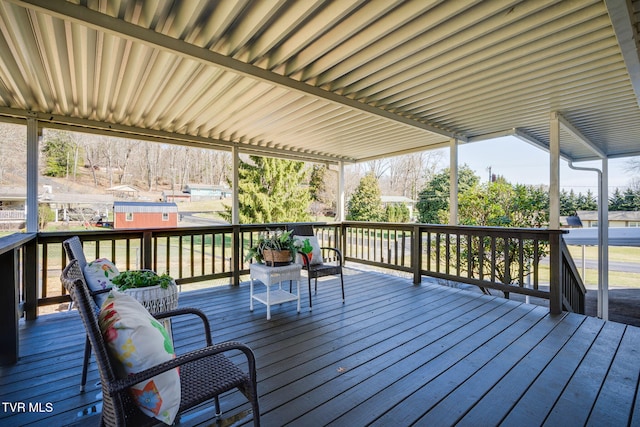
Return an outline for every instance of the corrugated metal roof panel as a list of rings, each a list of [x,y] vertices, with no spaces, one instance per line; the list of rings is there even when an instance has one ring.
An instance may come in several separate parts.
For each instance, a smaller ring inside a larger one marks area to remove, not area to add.
[[[166,202],[123,202],[117,201],[113,204],[115,213],[124,213],[128,212],[137,213],[171,213],[178,212],[178,208],[176,203]]]
[[[178,1],[81,1],[13,0],[0,2],[0,115],[23,116],[33,111],[40,120],[130,134],[227,149],[235,145],[247,150],[327,161],[356,161],[442,146],[451,137],[478,140],[487,135],[518,128],[537,139],[542,146],[548,145],[550,112],[559,112],[608,156],[639,155],[640,114],[635,77],[628,72],[629,55],[620,48],[606,4],[601,0],[399,1]],[[562,153],[577,160],[595,157],[579,141],[569,138],[561,140]],[[609,7],[626,8],[624,0],[608,0]],[[628,10],[628,21],[636,19]]]

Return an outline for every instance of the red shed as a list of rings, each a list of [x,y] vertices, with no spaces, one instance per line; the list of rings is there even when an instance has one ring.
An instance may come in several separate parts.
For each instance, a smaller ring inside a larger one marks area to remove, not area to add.
[[[114,202],[114,229],[137,228],[161,228],[165,227],[169,228],[178,226],[178,208],[176,203],[154,202]]]

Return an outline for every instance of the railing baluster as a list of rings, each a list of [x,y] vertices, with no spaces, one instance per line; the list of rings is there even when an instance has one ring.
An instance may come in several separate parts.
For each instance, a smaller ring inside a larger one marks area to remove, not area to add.
[[[520,238],[522,239],[519,239],[519,245],[518,249],[519,255],[519,272],[520,270],[519,277],[519,284],[522,288],[524,285],[525,266],[524,253],[524,239]]]
[[[478,254],[478,279],[481,281],[485,280],[484,279],[484,271],[485,249],[485,237],[481,235],[482,236],[478,236],[479,247]]]
[[[496,255],[497,257],[496,248],[496,240],[495,236],[491,236],[491,252],[490,256],[491,260],[491,282],[495,282],[496,280]]]
[[[200,260],[201,260],[200,265],[200,269],[201,275],[205,275],[206,273],[205,268],[206,270],[206,245],[205,247],[206,240],[206,236],[208,236],[204,233],[200,235],[200,251],[201,255]]]

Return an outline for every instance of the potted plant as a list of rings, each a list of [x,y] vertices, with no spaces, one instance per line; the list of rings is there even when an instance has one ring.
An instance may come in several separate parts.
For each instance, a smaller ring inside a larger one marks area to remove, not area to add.
[[[159,275],[150,270],[129,270],[121,272],[111,280],[117,290],[128,294],[140,302],[152,314],[177,308],[178,298],[177,286],[173,278],[167,274]]]
[[[154,286],[158,286],[163,289],[167,289],[172,284],[173,280],[169,275],[165,274],[159,275],[150,270],[130,270],[121,272],[110,281],[121,291],[133,288],[141,288]]]
[[[249,249],[245,257],[245,262],[254,259],[258,262],[273,266],[277,266],[289,264],[295,256],[297,252],[297,247],[292,235],[292,231],[285,231],[278,229],[274,231],[267,229],[266,231],[260,232],[256,241]]]

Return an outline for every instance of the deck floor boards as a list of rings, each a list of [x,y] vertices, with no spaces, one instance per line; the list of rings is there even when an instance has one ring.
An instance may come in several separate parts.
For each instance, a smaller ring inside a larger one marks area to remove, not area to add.
[[[237,340],[247,343],[257,355],[261,419],[263,426],[389,426],[427,425],[431,426],[552,425],[640,425],[640,401],[638,387],[640,379],[640,328],[575,314],[549,315],[547,308],[437,285],[425,279],[421,285],[414,285],[405,277],[349,268],[345,277],[346,303],[342,305],[339,282],[333,278],[321,279],[313,303],[313,311],[309,311],[306,282],[302,287],[302,312],[297,314],[294,301],[272,307],[272,320],[266,321],[266,307],[258,302],[250,313],[248,282],[237,288],[228,286],[184,292],[180,296],[180,305],[201,308],[211,320],[214,341]],[[14,412],[0,409],[0,426],[98,426],[99,418],[98,377],[94,361],[90,366],[86,393],[78,392],[85,336],[76,311],[45,315],[32,322],[21,322],[20,337],[21,358],[16,365],[0,368],[0,394],[3,402],[51,403],[52,412]],[[172,324],[178,354],[202,345],[202,332],[197,320],[179,317]],[[248,425],[252,421],[247,402],[239,392],[231,392],[221,398],[226,425]],[[180,425],[213,425],[212,404],[203,405],[183,416]]]

